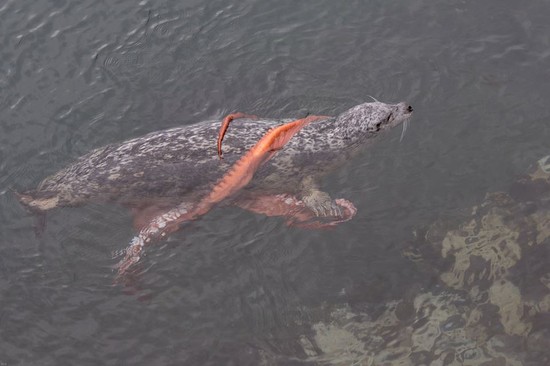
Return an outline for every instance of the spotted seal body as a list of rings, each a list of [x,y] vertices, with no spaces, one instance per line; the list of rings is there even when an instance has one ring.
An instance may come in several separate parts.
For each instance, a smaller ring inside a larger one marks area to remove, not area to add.
[[[215,143],[220,121],[209,121],[152,133],[120,143],[111,144],[94,150],[78,159],[74,163],[43,180],[37,189],[18,195],[22,203],[35,210],[44,211],[61,206],[73,206],[91,201],[100,202],[114,201],[128,206],[141,205],[159,201],[176,203],[196,200],[208,193],[211,188],[238,159],[271,129],[290,120],[262,119],[238,119],[233,122],[224,142],[224,159],[220,160],[216,154]],[[404,103],[392,105],[379,102],[359,104],[336,117],[321,118],[300,130],[277,155],[262,167],[250,183],[250,191],[266,193],[285,193],[297,195],[320,216],[334,214],[335,205],[331,197],[317,188],[316,180],[321,175],[359,149],[381,132],[405,121],[412,114],[412,108]]]

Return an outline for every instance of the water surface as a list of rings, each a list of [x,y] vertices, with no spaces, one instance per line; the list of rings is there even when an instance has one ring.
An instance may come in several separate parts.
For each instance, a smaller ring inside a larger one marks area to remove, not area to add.
[[[474,251],[459,238],[477,235],[466,230],[473,206],[481,204],[488,192],[506,191],[542,157],[550,154],[550,30],[548,1],[453,1],[437,3],[426,1],[207,1],[3,1],[0,10],[0,365],[109,365],[132,364],[177,365],[398,364],[482,364],[541,365],[549,363],[549,304],[548,243],[543,219],[549,210],[547,197],[536,195],[534,209],[518,212],[524,201],[490,203],[477,233],[512,226],[520,232],[527,218],[540,235],[537,242],[523,241],[511,233],[497,259],[489,256],[491,245],[481,241]],[[334,115],[369,99],[368,94],[386,102],[408,101],[416,110],[409,130],[401,144],[396,130],[323,181],[323,187],[334,196],[353,200],[359,211],[355,219],[330,231],[309,231],[286,227],[283,220],[262,217],[233,208],[217,209],[146,253],[137,295],[113,285],[113,252],[124,247],[133,235],[130,213],[116,206],[93,205],[50,212],[43,237],[35,237],[32,217],[20,207],[10,189],[31,189],[45,177],[95,147],[162,129],[221,117],[233,110],[269,117],[299,117],[309,113]],[[477,276],[460,280],[466,269]]]

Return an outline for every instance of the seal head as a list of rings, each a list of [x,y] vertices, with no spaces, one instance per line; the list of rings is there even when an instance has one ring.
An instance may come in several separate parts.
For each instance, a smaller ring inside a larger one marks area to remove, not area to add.
[[[365,139],[374,137],[381,132],[395,127],[404,122],[408,122],[408,120],[411,116],[413,111],[412,107],[406,103],[402,102],[397,104],[387,104],[376,101],[377,102],[366,103],[358,105],[340,114],[336,119],[336,126],[335,130],[340,132],[343,139],[355,142],[359,142]]]

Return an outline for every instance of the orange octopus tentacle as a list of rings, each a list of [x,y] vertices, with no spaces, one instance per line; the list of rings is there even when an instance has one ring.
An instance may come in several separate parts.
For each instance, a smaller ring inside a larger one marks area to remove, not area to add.
[[[310,116],[277,127],[269,131],[242,157],[238,160],[213,188],[211,192],[194,207],[188,207],[183,204],[152,219],[149,224],[140,231],[138,236],[134,237],[130,245],[126,250],[124,258],[118,263],[118,270],[119,276],[123,275],[131,266],[139,261],[144,246],[153,240],[165,237],[169,234],[178,230],[181,224],[193,220],[206,213],[216,204],[235,193],[249,183],[257,169],[268,160],[279,150],[299,131],[308,124],[322,117],[316,116]]]
[[[218,135],[217,144],[217,149],[219,158],[223,160],[222,153],[222,144],[225,134],[229,128],[229,124],[235,119],[240,118],[246,118],[257,119],[258,117],[254,115],[250,115],[239,112],[230,114],[223,119]],[[330,118],[330,116],[316,115],[311,115],[302,119],[313,118],[317,119],[326,118]],[[294,121],[289,123],[296,122]]]
[[[257,116],[253,115],[246,114],[241,112],[237,112],[228,115],[224,118],[218,134],[217,145],[217,151],[219,159],[223,159],[222,152],[222,142],[229,125],[234,119],[243,118],[257,119]]]
[[[305,118],[296,120],[277,127],[269,131],[242,157],[236,162],[218,183],[214,187],[211,192],[200,204],[210,207],[231,195],[249,183],[258,167],[267,161],[272,157],[274,152],[283,148],[286,143],[299,131],[308,124],[321,118],[320,116],[310,116]]]

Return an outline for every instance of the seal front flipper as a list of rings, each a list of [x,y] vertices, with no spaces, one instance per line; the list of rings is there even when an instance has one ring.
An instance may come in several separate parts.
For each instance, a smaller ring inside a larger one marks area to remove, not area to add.
[[[301,198],[305,205],[318,217],[327,217],[331,216],[338,217],[343,217],[343,213],[341,208],[336,201],[331,198],[329,194],[319,189],[318,186],[313,177],[308,176],[302,180],[301,187],[302,191]]]
[[[306,206],[318,217],[343,217],[342,211],[339,205],[325,192],[316,189],[312,189],[306,194],[301,197]]]
[[[270,217],[279,216],[285,217],[287,225],[311,229],[319,229],[333,227],[343,222],[351,220],[355,215],[357,210],[352,203],[344,199],[336,199],[335,203],[340,209],[343,214],[339,217],[334,216],[330,217],[320,217],[305,205],[303,201],[292,195],[288,194],[267,195],[257,194],[239,197],[234,203],[238,207],[260,214]]]

